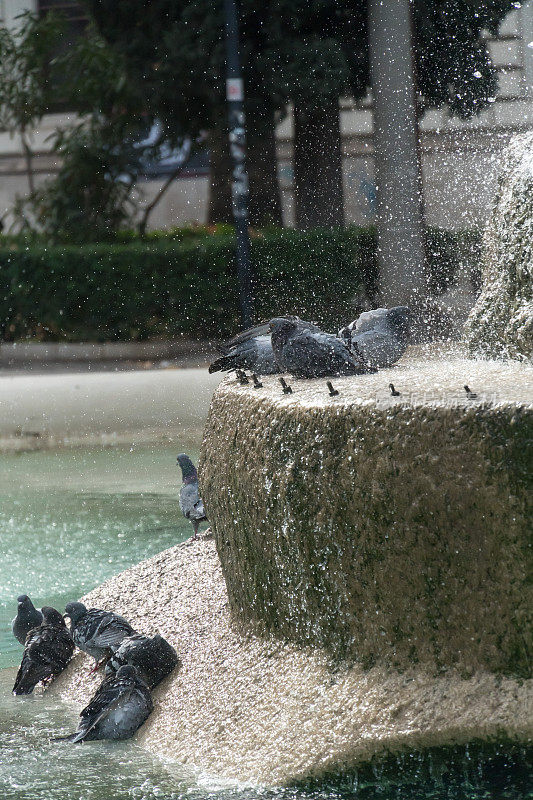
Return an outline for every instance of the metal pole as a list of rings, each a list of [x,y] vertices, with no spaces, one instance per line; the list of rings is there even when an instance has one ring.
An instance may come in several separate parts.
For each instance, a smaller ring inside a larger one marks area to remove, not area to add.
[[[369,36],[374,125],[374,157],[378,202],[378,255],[381,277],[382,298],[385,305],[420,305],[428,295],[428,284],[425,266],[423,208],[415,96],[414,50],[412,23],[413,0],[369,0]]]
[[[242,324],[245,329],[253,325],[254,309],[252,272],[250,261],[250,246],[248,212],[248,203],[249,191],[245,160],[246,156],[246,143],[245,118],[243,105],[244,95],[239,53],[239,33],[237,12],[235,0],[224,0],[227,67],[226,78],[226,94],[228,107],[229,139],[233,167],[232,172],[232,202],[236,236],[236,251],[237,269],[240,287],[240,299]]]

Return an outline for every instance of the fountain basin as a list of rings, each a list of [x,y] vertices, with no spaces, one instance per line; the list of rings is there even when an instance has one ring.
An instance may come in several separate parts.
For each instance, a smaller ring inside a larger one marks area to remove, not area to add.
[[[517,363],[473,362],[462,358],[423,360],[410,357],[401,366],[370,375],[333,380],[338,396],[330,397],[324,380],[292,381],[293,394],[284,395],[276,377],[264,378],[260,390],[227,378],[214,395],[204,437],[201,476],[203,496],[215,533],[234,621],[244,631],[275,635],[300,645],[324,648],[333,659],[405,670],[418,663],[433,672],[456,667],[466,675],[480,669],[523,676],[530,674],[531,658],[528,618],[533,603],[527,579],[531,524],[531,441],[533,437],[533,370]],[[390,381],[401,394],[391,397]],[[478,396],[467,395],[465,384]]]
[[[273,786],[349,770],[383,752],[484,740],[528,742],[532,733],[531,682],[493,675],[483,670],[467,678],[454,669],[436,677],[418,665],[402,672],[377,665],[367,670],[361,665],[333,665],[325,650],[284,643],[276,638],[240,634],[231,621],[226,586],[213,540],[200,539],[197,543],[178,545],[117,575],[84,597],[86,605],[112,609],[125,615],[138,631],[160,633],[177,648],[183,665],[154,691],[155,710],[136,735],[135,742],[161,758],[176,760],[201,772],[200,780],[212,786],[213,778]],[[48,691],[79,708],[86,704],[102,680],[100,675],[90,675],[94,660],[80,652]]]
[[[154,691],[155,711],[137,734],[136,743],[157,754],[186,764],[209,776],[256,784],[278,785],[348,771],[382,753],[477,741],[532,740],[532,680],[528,681],[525,564],[527,510],[524,443],[530,421],[533,371],[517,363],[496,364],[454,358],[448,362],[408,359],[399,367],[373,375],[332,381],[340,394],[330,398],[324,381],[292,381],[293,395],[283,395],[276,377],[266,378],[257,390],[227,378],[214,395],[204,438],[201,474],[203,491],[217,538],[178,545],[108,580],[84,598],[85,604],[124,613],[138,631],[163,634],[178,650],[183,665]],[[49,691],[82,708],[102,679],[90,674],[93,660],[80,653]],[[387,385],[392,381],[401,395],[392,398]],[[479,396],[467,399],[464,382]]]

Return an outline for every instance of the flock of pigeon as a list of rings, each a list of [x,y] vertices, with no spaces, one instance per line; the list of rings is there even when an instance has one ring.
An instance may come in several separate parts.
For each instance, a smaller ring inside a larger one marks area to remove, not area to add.
[[[48,684],[65,669],[72,658],[76,646],[95,658],[94,673],[105,664],[105,677],[89,703],[81,712],[77,732],[60,739],[78,742],[99,739],[126,739],[132,737],[154,709],[150,691],[180,664],[176,650],[160,635],[148,636],[137,632],[124,618],[113,612],[87,608],[80,602],[69,602],[64,609],[70,624],[68,628],[62,614],[48,605],[37,611],[28,595],[19,595],[17,614],[12,624],[13,634],[25,648],[13,689],[15,695],[31,694],[38,683]],[[295,317],[277,318],[242,333],[220,346],[221,357],[210,365],[209,372],[251,370],[254,376],[285,373],[304,378],[328,377],[364,374],[391,365],[401,357],[407,346],[409,327],[409,309],[403,306],[390,309],[379,309],[361,314],[357,320],[342,328],[337,336],[323,332],[318,326]],[[198,527],[207,517],[199,491],[197,470],[188,455],[180,454],[177,458],[183,479],[179,502],[182,513],[193,525],[193,540],[198,539]]]
[[[249,370],[256,374],[267,375],[286,373],[303,378],[333,377],[344,375],[356,375],[376,371],[380,368],[392,366],[403,354],[407,346],[409,333],[409,310],[405,305],[389,309],[381,308],[361,314],[357,320],[340,329],[338,336],[323,332],[318,326],[295,317],[276,318],[243,332],[219,347],[222,356],[210,365],[209,372],[239,370]]]
[[[283,372],[304,378],[330,377],[375,372],[380,368],[392,366],[405,352],[409,335],[409,310],[405,305],[389,309],[381,308],[361,314],[355,321],[340,329],[338,336],[323,332],[318,326],[295,317],[276,318],[247,330],[219,346],[221,357],[209,365],[209,372],[234,371],[242,378],[242,382],[248,382],[245,371],[250,370],[256,386],[261,386],[256,376],[278,374]],[[176,460],[181,469],[183,482],[180,494],[180,510],[193,526],[193,540],[198,539],[198,529],[201,522],[208,521],[199,491],[197,471],[189,456],[181,453]],[[292,392],[281,377],[284,392]],[[329,383],[330,394],[338,394]],[[398,394],[390,383],[392,394]]]
[[[66,668],[74,654],[75,646],[91,655],[95,660],[94,673],[105,664],[105,677],[87,706],[81,711],[79,725],[75,733],[57,739],[79,742],[101,739],[126,739],[131,737],[149,716],[153,708],[151,692],[180,662],[174,648],[161,635],[149,636],[139,633],[122,617],[114,613],[98,609],[88,609],[80,602],[69,602],[65,608],[65,615],[71,621],[68,629],[64,618],[55,608],[44,606],[39,612],[26,594],[18,598],[18,610],[12,625],[13,634],[25,648],[13,689],[15,695],[30,695],[38,683],[48,684]]]

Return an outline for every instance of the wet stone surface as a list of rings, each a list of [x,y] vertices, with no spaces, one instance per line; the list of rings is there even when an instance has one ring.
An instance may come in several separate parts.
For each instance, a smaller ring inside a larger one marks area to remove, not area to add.
[[[233,616],[243,630],[276,634],[299,644],[324,647],[332,658],[405,669],[417,664],[436,671],[456,667],[468,675],[479,669],[528,677],[531,665],[528,617],[533,603],[526,577],[530,537],[531,441],[533,434],[533,369],[517,363],[474,362],[458,358],[407,358],[400,366],[376,374],[332,380],[339,394],[331,398],[324,380],[290,381],[294,393],[285,396],[275,376],[263,379],[263,388],[255,389],[228,378],[214,395],[204,437],[201,478],[204,500],[215,531]]]
[[[231,624],[226,588],[213,539],[201,539],[196,543],[178,545],[116,576],[86,596],[85,603],[122,612],[140,632],[161,632],[177,649],[183,665],[154,692],[155,710],[134,741],[152,752],[222,778],[272,785],[321,775],[337,769],[347,769],[377,753],[405,745],[427,746],[506,734],[523,740],[530,732],[529,683],[478,672],[467,679],[454,670],[437,677],[423,669],[396,671],[378,665],[370,669],[333,665],[324,651],[285,644],[276,639],[241,635]],[[100,677],[89,675],[93,660],[80,653],[49,691],[80,708],[97,687]]]

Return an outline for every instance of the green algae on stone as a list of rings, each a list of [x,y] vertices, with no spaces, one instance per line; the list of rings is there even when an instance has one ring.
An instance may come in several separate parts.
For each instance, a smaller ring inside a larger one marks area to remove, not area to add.
[[[215,534],[234,619],[244,629],[326,649],[334,658],[405,669],[417,663],[439,670],[457,666],[467,675],[478,669],[525,676],[531,673],[531,587],[527,580],[531,522],[528,476],[519,459],[531,459],[532,408],[512,404],[421,402],[373,402],[361,396],[364,385],[371,391],[388,380],[380,375],[337,381],[339,388],[355,386],[356,400],[342,400],[348,388],[334,402],[298,400],[298,394],[281,398],[272,378],[260,392],[225,381],[214,396],[205,432],[201,465],[202,493]],[[320,381],[315,381],[316,393],[322,399]],[[408,379],[398,369],[394,374],[404,382]],[[453,382],[462,383],[461,372]]]
[[[486,230],[482,267],[483,289],[465,325],[465,338],[472,356],[495,358],[507,357],[521,360],[533,358],[533,133],[529,132],[513,138],[505,154],[494,209]]]

